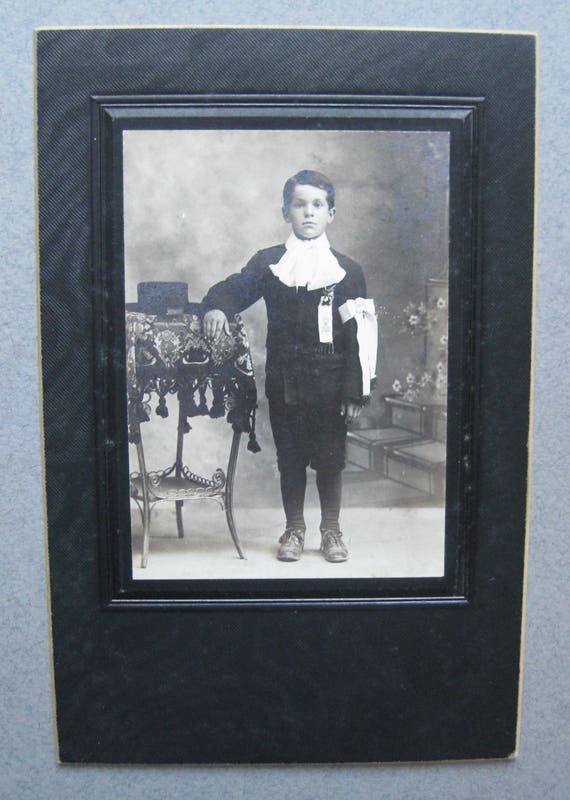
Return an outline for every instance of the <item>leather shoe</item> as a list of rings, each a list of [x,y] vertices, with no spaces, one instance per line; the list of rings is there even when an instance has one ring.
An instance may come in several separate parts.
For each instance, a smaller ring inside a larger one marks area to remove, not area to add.
[[[326,529],[321,531],[321,550],[326,560],[333,563],[346,561],[348,558],[348,550],[342,539],[342,531]]]
[[[287,528],[279,540],[280,546],[277,553],[277,560],[292,562],[300,560],[304,545],[305,530],[301,528]]]

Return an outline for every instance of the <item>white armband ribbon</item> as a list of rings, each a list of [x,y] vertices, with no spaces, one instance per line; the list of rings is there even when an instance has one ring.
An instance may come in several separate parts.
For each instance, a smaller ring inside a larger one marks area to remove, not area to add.
[[[373,299],[360,297],[355,299],[349,299],[338,309],[343,324],[352,318],[356,318],[357,328],[357,340],[359,351],[359,358],[362,371],[363,386],[362,391],[364,397],[370,394],[371,381],[376,377],[376,368],[378,341],[378,331],[377,318]]]

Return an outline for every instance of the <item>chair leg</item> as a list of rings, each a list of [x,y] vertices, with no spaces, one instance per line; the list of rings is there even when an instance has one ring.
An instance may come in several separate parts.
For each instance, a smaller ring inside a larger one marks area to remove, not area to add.
[[[233,513],[233,483],[234,481],[241,434],[234,431],[230,453],[227,471],[225,491],[225,512],[228,525],[232,539],[240,558],[245,559],[246,557],[243,552],[235,524]]]

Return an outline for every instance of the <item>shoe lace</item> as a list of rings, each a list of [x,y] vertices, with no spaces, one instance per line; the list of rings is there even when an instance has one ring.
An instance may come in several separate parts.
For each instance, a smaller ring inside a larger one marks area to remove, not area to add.
[[[287,529],[284,533],[280,538],[280,543],[288,545],[292,543],[296,546],[301,546],[303,542],[304,536],[304,531],[301,529]]]
[[[333,546],[342,546],[342,532],[334,530],[326,530],[322,532],[322,544],[323,548],[329,548]]]

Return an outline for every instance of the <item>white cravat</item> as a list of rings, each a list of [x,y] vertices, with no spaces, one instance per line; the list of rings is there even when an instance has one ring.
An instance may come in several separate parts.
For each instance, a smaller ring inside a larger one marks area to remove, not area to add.
[[[325,234],[313,239],[304,240],[297,237],[292,233],[285,243],[286,251],[277,264],[270,265],[271,271],[282,283],[289,287],[305,287],[309,290],[314,290],[339,283],[344,277],[346,273],[332,253],[328,239]]]

